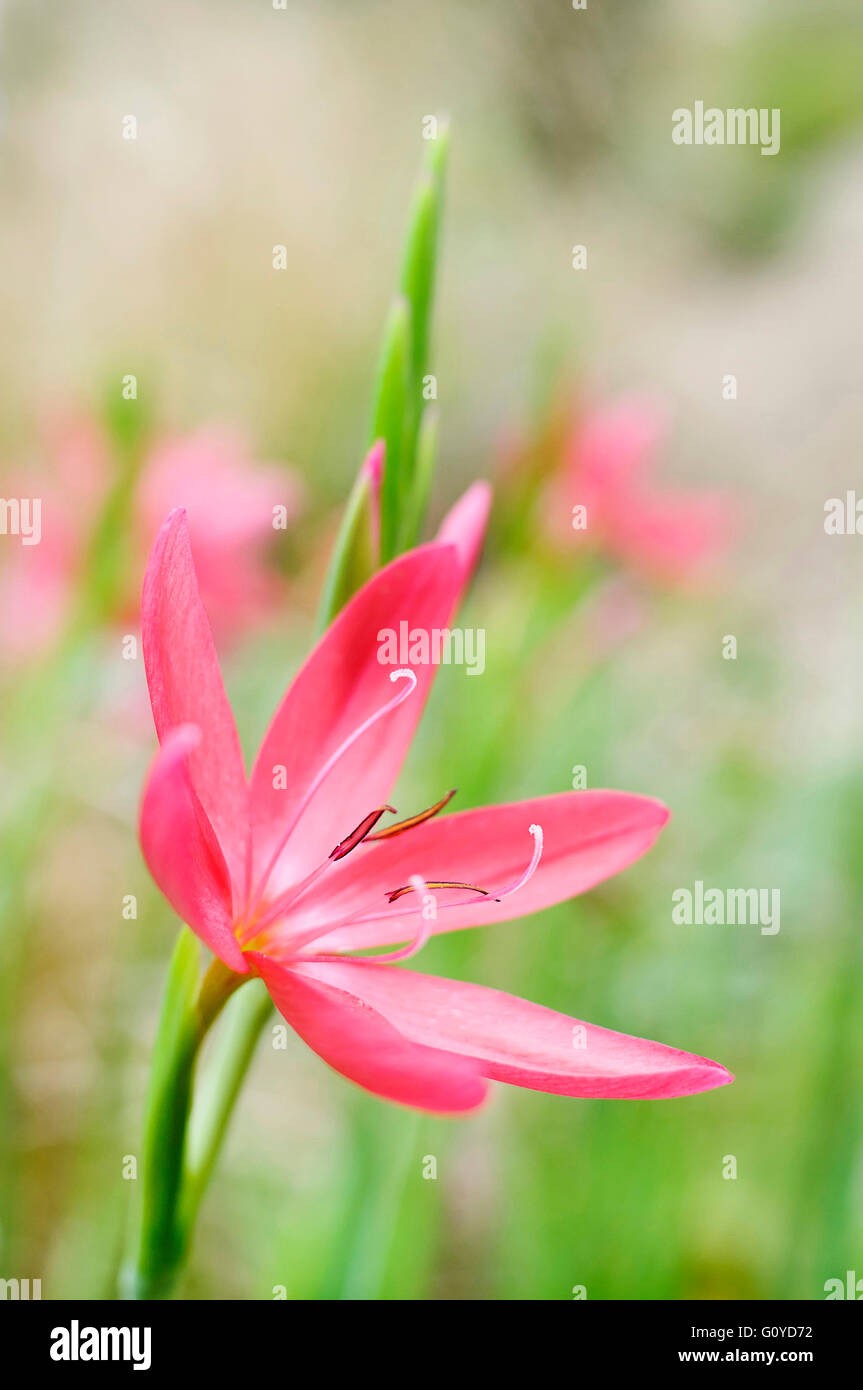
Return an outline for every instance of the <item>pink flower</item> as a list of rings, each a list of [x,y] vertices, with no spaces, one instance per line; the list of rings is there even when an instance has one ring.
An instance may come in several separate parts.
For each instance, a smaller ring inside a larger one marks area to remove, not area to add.
[[[104,441],[95,426],[85,419],[49,422],[45,438],[51,466],[44,476],[32,474],[5,485],[8,493],[38,496],[41,502],[41,536],[38,546],[6,548],[5,562],[0,570],[0,643],[8,656],[25,657],[43,650],[57,638],[64,620],[68,617],[77,577],[82,568],[99,501],[108,487],[109,465]]]
[[[661,415],[650,403],[629,398],[578,417],[570,426],[562,467],[550,495],[550,526],[560,540],[567,534],[570,542],[596,547],[655,581],[681,582],[703,570],[728,545],[731,535],[731,516],[727,500],[716,495],[659,491],[650,484],[649,466],[665,431]],[[573,507],[586,509],[586,527],[574,526]]]
[[[180,505],[187,513],[193,555],[202,596],[216,628],[231,633],[271,610],[281,595],[281,587],[267,559],[267,547],[273,543],[275,509],[283,508],[286,521],[294,520],[300,507],[300,486],[295,476],[278,466],[253,462],[241,437],[224,429],[207,429],[163,443],[149,456],[142,477],[139,498],[139,524],[145,555],[166,513]]]
[[[198,587],[184,515],[172,512],[157,536],[145,578],[142,618],[144,651],[152,708],[160,744],[142,799],[140,831],[143,851],[153,878],[178,913],[231,971],[261,976],[280,1012],[307,1044],[337,1071],[378,1096],[433,1112],[470,1111],[484,1099],[488,1079],[580,1097],[671,1097],[706,1090],[732,1080],[725,1067],[685,1052],[587,1024],[496,990],[405,970],[396,963],[416,953],[432,933],[497,923],[566,900],[628,866],[650,847],[668,817],[664,806],[649,798],[609,791],[567,793],[437,817],[450,796],[399,823],[384,823],[390,791],[419,720],[436,667],[393,669],[377,660],[382,629],[446,629],[477,553],[488,507],[488,489],[479,484],[452,510],[439,539],[400,556],[367,583],[334,621],[288,688],[248,776]],[[351,953],[385,945],[395,949],[371,959]]]
[[[166,513],[177,505],[186,508],[200,587],[216,630],[225,638],[273,609],[283,590],[266,556],[274,538],[274,508],[284,507],[284,520],[294,520],[300,505],[300,488],[294,476],[280,466],[259,464],[250,457],[244,441],[229,430],[212,428],[161,442],[145,457],[136,487],[131,526],[132,560],[129,589],[115,596],[117,618],[130,614],[152,541]],[[16,547],[0,576],[0,635],[7,650],[24,654],[39,651],[56,638],[69,615],[79,577],[87,562],[92,535],[113,480],[107,442],[93,422],[81,418],[52,424],[47,434],[52,470],[40,487],[43,521],[41,542],[32,548]]]

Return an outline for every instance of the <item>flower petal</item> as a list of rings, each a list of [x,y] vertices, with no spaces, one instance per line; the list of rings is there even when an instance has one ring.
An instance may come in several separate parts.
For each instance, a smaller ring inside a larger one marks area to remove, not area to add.
[[[248,792],[241,748],[233,716],[225,693],[208,620],[200,598],[184,510],[178,509],[169,514],[156,537],[147,567],[142,595],[142,639],[147,678],[155,724],[160,741],[177,725],[189,722],[201,728],[201,743],[190,755],[191,782],[215,831],[231,873],[236,896],[244,889],[248,833]]]
[[[255,763],[251,781],[255,884],[259,881],[297,814],[303,810],[270,881],[270,895],[301,877],[326,858],[332,849],[373,807],[386,801],[418,722],[437,667],[399,661],[394,665],[381,664],[381,634],[386,630],[399,634],[400,623],[424,631],[447,626],[460,585],[460,571],[454,546],[431,544],[404,554],[375,575],[339,614],[294,679],[273,719]],[[415,671],[418,686],[399,706],[381,718],[346,751],[304,808],[305,801],[319,771],[350,735],[398,693],[389,675],[403,663]]]
[[[447,513],[442,522],[437,535],[439,541],[455,544],[462,565],[463,585],[467,585],[477,564],[485,536],[492,500],[492,488],[486,481],[478,481],[469,488]]]
[[[568,461],[572,480],[578,486],[585,488],[604,514],[604,507],[624,501],[641,482],[642,477],[666,431],[665,414],[658,405],[646,399],[628,397],[589,413],[584,421],[579,423],[570,444]]]
[[[424,1047],[442,1049],[476,1061],[485,1077],[532,1089],[584,1098],[671,1098],[695,1093],[729,1083],[734,1078],[722,1065],[678,1049],[592,1025],[494,989],[359,960],[302,964],[294,973],[345,991],[374,1010],[407,1039]]]
[[[249,970],[232,931],[232,899],[230,873],[212,827],[191,783],[189,760],[201,742],[201,731],[188,723],[168,732],[153,763],[143,793],[140,815],[140,837],[143,854],[154,880],[177,913],[231,969],[245,974]]]
[[[626,559],[660,581],[679,582],[707,568],[729,544],[733,535],[732,513],[726,501],[716,495],[687,496],[670,494],[652,494],[649,498],[637,501],[617,519],[609,535],[609,543]]]
[[[290,934],[304,935],[317,924],[334,928],[314,944],[314,951],[345,951],[403,941],[416,934],[417,905],[409,894],[390,907],[385,894],[406,884],[418,873],[425,881],[446,880],[464,882],[486,890],[489,896],[472,898],[462,890],[438,890],[436,932],[500,922],[531,913],[579,894],[630,865],[650,848],[668,818],[668,810],[654,799],[622,792],[597,790],[570,792],[440,816],[398,836],[362,846],[335,867],[291,914]],[[497,903],[494,893],[514,882],[529,864],[534,844],[528,829],[533,823],[542,827],[544,843],[539,867],[526,884]],[[337,925],[358,913],[377,914],[373,920],[346,926]]]
[[[248,953],[250,962],[261,975],[278,1009],[307,1044],[335,1070],[380,1097],[428,1111],[453,1114],[477,1108],[488,1091],[476,1064],[453,1053],[410,1041],[373,1007],[327,974],[328,967],[321,967],[317,975],[300,974],[275,963],[259,953]]]

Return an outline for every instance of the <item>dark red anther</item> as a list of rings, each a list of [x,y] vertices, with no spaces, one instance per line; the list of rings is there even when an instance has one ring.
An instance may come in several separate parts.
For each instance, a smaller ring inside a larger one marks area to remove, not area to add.
[[[383,805],[368,814],[350,834],[336,846],[329,856],[330,860],[338,860],[345,856],[359,844],[368,837],[369,833],[385,812],[395,813],[395,808],[389,805]]]

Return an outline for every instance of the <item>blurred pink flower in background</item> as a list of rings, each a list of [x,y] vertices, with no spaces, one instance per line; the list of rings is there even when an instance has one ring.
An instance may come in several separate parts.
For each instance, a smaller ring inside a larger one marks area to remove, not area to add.
[[[267,558],[267,548],[274,535],[274,508],[285,507],[288,522],[299,514],[302,490],[296,475],[281,467],[252,460],[241,437],[223,429],[207,429],[166,441],[154,450],[146,462],[140,484],[140,566],[136,581],[143,570],[149,549],[167,512],[180,505],[186,510],[196,571],[215,630],[230,633],[270,611],[278,601],[283,588]]]
[[[0,574],[0,643],[5,657],[36,655],[55,640],[70,609],[76,578],[83,565],[86,543],[107,486],[109,466],[105,443],[96,425],[83,418],[50,421],[45,428],[45,448],[50,461],[50,471],[29,477],[21,472],[4,486],[8,495],[40,497],[42,506],[41,540],[35,547],[7,546]]]
[[[656,582],[679,583],[702,575],[730,543],[734,524],[729,499],[718,494],[660,490],[653,485],[650,475],[653,457],[666,432],[665,418],[652,402],[630,396],[569,418],[562,459],[545,500],[548,531],[557,543],[598,549]],[[574,525],[574,508],[585,508],[583,530]]]
[[[147,554],[166,512],[179,505],[186,509],[197,572],[213,625],[224,639],[273,610],[284,588],[267,555],[275,536],[274,509],[281,506],[288,525],[301,508],[301,486],[293,471],[253,459],[242,436],[226,428],[209,427],[188,435],[163,438],[145,454],[135,488],[130,527],[130,565],[113,607],[116,618],[135,612]],[[33,477],[17,479],[17,494],[30,496],[36,491],[42,502],[42,536],[38,546],[9,548],[0,575],[0,642],[6,655],[36,655],[57,638],[72,612],[74,598],[88,560],[88,549],[114,480],[108,440],[96,422],[84,416],[51,420],[45,431],[50,470],[36,484]],[[9,484],[6,493],[16,496],[16,488]]]

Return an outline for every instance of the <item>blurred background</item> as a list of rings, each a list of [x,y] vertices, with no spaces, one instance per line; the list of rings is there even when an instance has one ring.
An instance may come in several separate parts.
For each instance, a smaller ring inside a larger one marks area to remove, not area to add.
[[[0,1277],[42,1278],[43,1298],[110,1298],[131,1194],[123,1157],[139,1153],[141,1113],[161,989],[178,924],[148,878],[136,842],[137,797],[154,742],[135,637],[140,569],[161,514],[187,495],[227,679],[248,754],[312,639],[316,601],[340,510],[362,457],[377,355],[429,113],[449,113],[452,137],[434,350],[442,430],[431,523],[473,478],[490,477],[497,495],[485,558],[460,622],[487,632],[485,676],[444,667],[394,803],[409,810],[458,785],[457,807],[568,789],[579,765],[588,782],[662,797],[674,819],[649,857],[585,897],[537,917],[431,942],[419,968],[497,986],[582,1018],[716,1058],[737,1074],[735,1086],[674,1102],[580,1102],[500,1086],[480,1116],[456,1123],[415,1117],[355,1091],[296,1040],[277,1051],[265,1033],[203,1211],[183,1294],[191,1298],[320,1298],[499,1299],[636,1298],[824,1298],[824,1282],[862,1268],[863,745],[858,537],[824,534],[824,502],[860,485],[863,234],[863,17],[857,4],[657,1],[419,2],[204,0],[96,3],[6,0],[0,8],[0,475],[2,496],[43,498],[42,543],[0,536],[0,953]],[[624,409],[660,418],[633,514],[685,521],[702,498],[711,523],[684,564],[673,524],[642,545],[633,522],[586,550],[565,534],[578,441]],[[781,152],[672,144],[671,111],[694,104],[781,109]],[[670,895],[700,879],[710,886],[779,888],[782,930],[674,924]],[[286,530],[272,535],[270,502],[285,504]],[[587,269],[572,269],[573,245],[587,247]],[[223,574],[242,576],[240,610]]]

